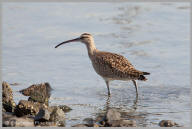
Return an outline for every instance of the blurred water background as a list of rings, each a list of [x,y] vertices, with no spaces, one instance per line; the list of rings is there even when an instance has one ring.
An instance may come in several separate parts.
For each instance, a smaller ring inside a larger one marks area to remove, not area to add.
[[[4,3],[2,15],[3,24],[2,63],[2,80],[11,83],[16,83],[20,84],[12,87],[14,91],[14,98],[16,102],[27,98],[16,92],[31,85],[48,81],[54,90],[50,100],[50,105],[55,105],[66,104],[74,110],[66,114],[66,126],[82,123],[84,118],[95,118],[99,112],[105,111],[107,98],[107,89],[104,81],[95,72],[88,57],[86,47],[80,43],[74,43],[65,45],[57,49],[53,47],[63,41],[74,38],[85,32],[91,33],[94,37],[96,46],[99,50],[108,51],[121,54],[129,59],[136,68],[151,73],[146,82],[138,82],[139,90],[139,99],[137,104],[137,108],[132,115],[136,116],[137,126],[146,126],[153,127],[158,126],[159,121],[165,119],[172,120],[186,127],[190,127],[190,27],[190,3],[156,3],[136,3],[132,2],[106,3],[97,3],[93,2],[85,3],[73,3],[65,2],[61,3]],[[117,81],[113,81],[110,87],[112,95],[109,106],[128,112],[133,109],[133,102],[135,99],[135,90],[132,82]]]

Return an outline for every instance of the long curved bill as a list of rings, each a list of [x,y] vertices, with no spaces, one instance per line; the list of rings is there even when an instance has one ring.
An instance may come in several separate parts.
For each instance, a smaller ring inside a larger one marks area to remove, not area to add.
[[[75,42],[80,41],[80,38],[76,38],[71,40],[65,41],[55,46],[55,48],[59,47],[61,45],[71,42]]]

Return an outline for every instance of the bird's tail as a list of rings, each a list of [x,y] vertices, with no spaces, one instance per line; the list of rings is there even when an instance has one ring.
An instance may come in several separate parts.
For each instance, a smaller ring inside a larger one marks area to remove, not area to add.
[[[143,73],[144,74],[139,76],[138,80],[146,81],[147,79],[144,75],[149,75],[151,74],[147,72],[143,72]]]
[[[143,75],[149,75],[151,74],[147,72],[143,72]]]

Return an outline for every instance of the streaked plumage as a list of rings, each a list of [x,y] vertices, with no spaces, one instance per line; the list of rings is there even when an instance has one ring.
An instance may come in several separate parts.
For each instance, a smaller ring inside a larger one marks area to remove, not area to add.
[[[78,38],[66,41],[59,44],[54,48],[56,48],[61,45],[67,43],[72,42],[79,41],[85,44],[87,48],[89,57],[91,60],[94,68],[98,75],[99,74],[105,80],[108,90],[108,95],[110,95],[109,85],[109,81],[116,80],[124,80],[129,81],[127,80],[132,80],[135,86],[137,95],[138,96],[136,80],[143,80],[143,81],[147,80],[145,76],[143,75],[147,75],[151,74],[147,72],[143,72],[135,69],[133,65],[124,57],[118,54],[108,52],[100,51],[97,49],[96,49],[93,38],[91,35],[92,34],[84,33]]]
[[[147,79],[142,75],[144,75],[147,73],[139,71],[135,69],[133,65],[124,57],[120,55],[114,53],[98,51],[94,53],[96,55],[91,58],[93,66],[96,72],[104,78],[108,78],[111,80],[133,80],[131,79],[138,80],[143,80]]]

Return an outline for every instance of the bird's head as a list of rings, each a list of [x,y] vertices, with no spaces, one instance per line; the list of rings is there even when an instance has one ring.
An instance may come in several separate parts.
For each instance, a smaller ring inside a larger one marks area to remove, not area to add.
[[[72,42],[81,42],[87,45],[88,45],[94,42],[94,40],[91,34],[87,33],[83,33],[82,35],[81,33],[81,36],[77,38],[70,40],[65,41],[61,43],[54,47],[56,48],[60,46],[61,45]]]

